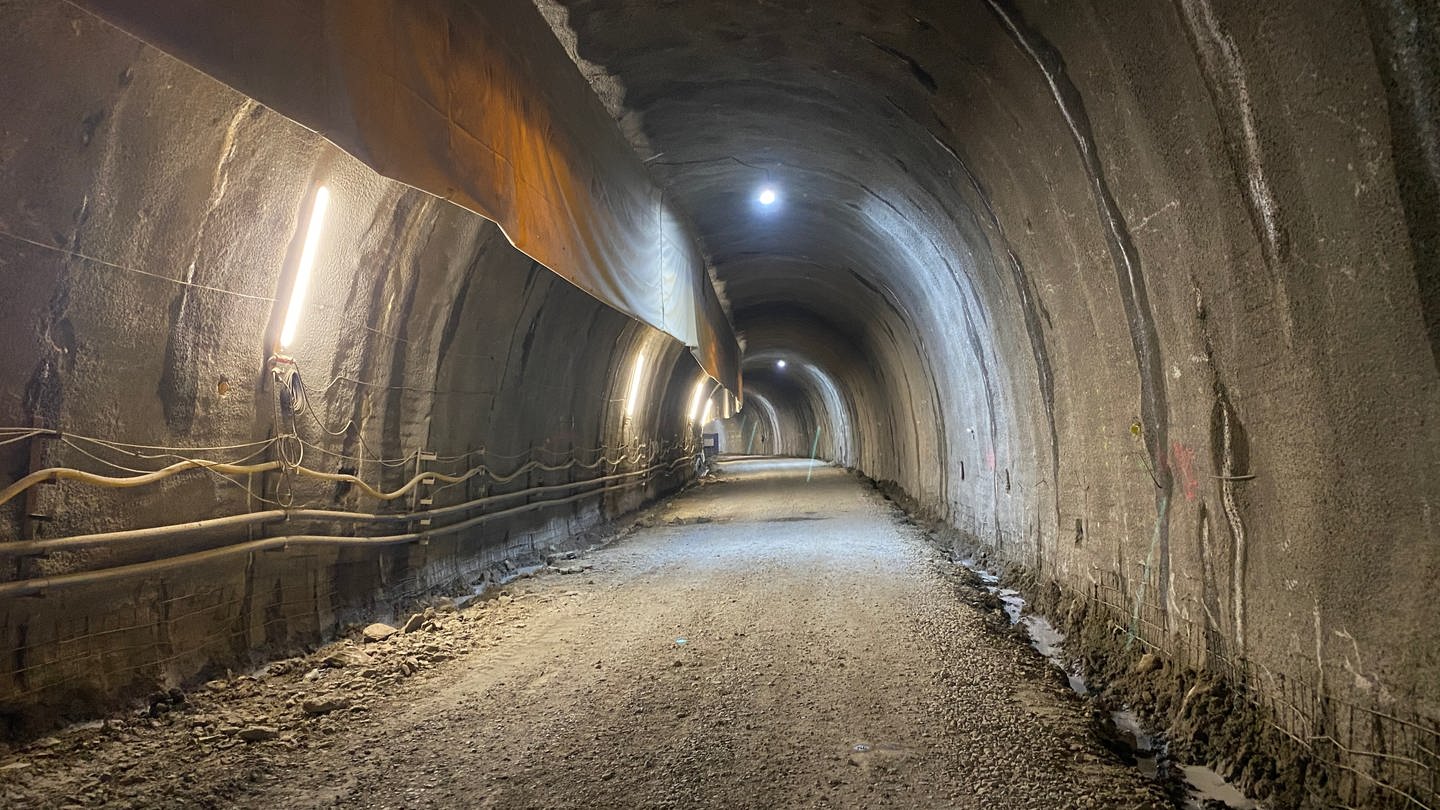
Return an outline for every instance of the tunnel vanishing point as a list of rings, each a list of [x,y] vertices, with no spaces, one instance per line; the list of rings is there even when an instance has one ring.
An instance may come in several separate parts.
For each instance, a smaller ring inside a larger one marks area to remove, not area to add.
[[[128,701],[307,649],[436,594],[477,590],[593,538],[607,523],[685,487],[705,470],[704,436],[727,452],[820,458],[869,479],[959,556],[982,554],[1071,631],[1078,652],[1127,674],[1142,653],[1159,662],[1161,709],[1178,718],[1205,698],[1223,707],[1195,746],[1233,720],[1255,740],[1228,770],[1323,806],[1440,808],[1440,136],[1440,8],[1428,0],[1074,0],[639,1],[635,0],[11,0],[0,7],[0,500],[1,732],[16,742],[126,706]]]

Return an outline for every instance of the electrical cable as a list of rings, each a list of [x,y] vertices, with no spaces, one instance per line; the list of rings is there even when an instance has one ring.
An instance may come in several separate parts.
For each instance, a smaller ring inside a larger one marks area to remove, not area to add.
[[[197,283],[123,265],[113,263],[75,251],[30,239],[1,229],[0,234],[20,242],[103,266],[198,289],[225,294],[245,299],[269,303],[274,303],[275,297],[244,293]]]
[[[70,436],[66,434],[60,434],[59,438],[60,442],[85,456],[102,464],[120,471],[142,475],[156,472],[156,470],[136,469],[119,464],[92,453],[70,440]],[[263,446],[260,449],[240,459],[213,463],[236,464],[244,464],[263,454],[267,448]],[[194,460],[187,457],[167,453],[146,458],[172,458],[180,462]]]
[[[252,465],[238,465],[189,459],[166,467],[160,470],[129,477],[118,477],[98,475],[71,468],[47,468],[29,474],[0,491],[0,506],[32,487],[48,481],[73,480],[89,484],[116,488],[132,488],[156,482],[191,469],[210,467],[233,474],[246,474],[270,471],[281,468],[281,461],[270,461]]]
[[[623,454],[612,459],[603,457],[587,465],[574,460],[562,465],[547,465],[537,461],[530,462],[506,474],[497,474],[484,465],[473,467],[458,476],[435,471],[420,471],[397,489],[389,491],[378,489],[354,474],[325,472],[290,463],[281,451],[282,459],[255,464],[241,464],[194,459],[183,459],[160,470],[146,471],[124,467],[89,453],[67,441],[67,445],[96,460],[115,468],[136,474],[129,477],[104,476],[68,467],[47,468],[27,475],[0,491],[0,506],[32,487],[48,481],[73,480],[94,485],[118,488],[129,488],[150,484],[192,469],[206,469],[222,473],[249,474],[278,470],[320,480],[352,484],[373,498],[386,501],[395,500],[409,493],[425,479],[431,478],[450,484],[458,484],[483,473],[494,483],[507,483],[534,469],[558,471],[574,468],[595,469],[605,464],[635,463],[644,459],[643,453]]]
[[[308,387],[297,371],[295,377],[306,411],[319,429],[330,436],[338,437],[349,435],[353,428],[353,434],[363,453],[369,453],[374,461],[384,466],[398,467],[403,466],[418,458],[418,450],[399,459],[386,460],[379,454],[370,449],[364,438],[363,431],[358,428],[353,419],[348,419],[343,427],[337,431],[331,431],[319,418],[311,401]]]
[[[309,445],[327,454],[346,460],[368,460],[388,466],[401,466],[415,460],[417,451],[397,459],[387,459],[370,449],[364,438],[363,432],[356,430],[355,436],[364,451],[371,454],[368,458],[362,455],[350,456]],[[316,426],[328,435],[339,437],[347,434],[356,424],[350,419],[338,430],[330,430],[317,416],[310,396],[309,387],[296,370],[293,375],[299,395]],[[490,458],[513,460],[546,452],[554,456],[562,456],[566,451],[554,450],[541,446],[533,446],[518,454],[493,454],[483,450],[477,450],[454,456],[437,456],[436,461],[459,461],[478,455]],[[580,453],[603,452],[609,448],[602,446],[593,448],[571,448],[570,453]],[[323,388],[320,396],[325,396],[339,380],[355,381],[349,378],[337,377]],[[396,388],[370,383],[362,383],[368,386],[384,388]],[[446,393],[431,389],[431,393]]]
[[[442,458],[447,463],[494,457],[518,460],[528,455],[532,460],[506,473],[498,473],[484,463],[456,473],[418,469],[421,458],[418,450],[398,459],[387,459],[371,450],[354,421],[349,419],[339,431],[331,431],[317,416],[307,388],[292,358],[278,356],[272,359],[275,397],[276,435],[268,439],[230,445],[184,448],[122,442],[39,428],[0,428],[0,446],[45,435],[58,437],[67,447],[107,467],[127,473],[131,476],[106,476],[69,467],[53,467],[33,472],[0,491],[0,506],[41,482],[65,480],[114,488],[130,488],[150,484],[193,469],[201,469],[243,490],[251,499],[288,510],[294,506],[293,475],[351,485],[379,501],[393,501],[413,492],[418,485],[441,483],[434,491],[442,491],[483,475],[493,484],[506,484],[532,471],[557,472],[578,468],[587,470],[653,461],[674,447],[668,441],[649,449],[644,443],[611,458],[608,446],[584,449],[572,448],[567,461],[554,465],[534,458],[543,452],[557,458],[564,452],[534,445],[524,453],[506,456],[479,450]],[[304,467],[305,448],[346,461],[370,461],[394,468],[417,462],[417,473],[397,489],[389,491],[373,486],[352,472],[331,473]],[[362,452],[356,455],[338,453],[302,439],[296,430],[295,419],[306,412],[322,432],[334,437],[354,435]],[[280,501],[266,498],[230,476],[279,470],[282,479],[276,490],[285,492]],[[137,469],[109,460],[78,445],[72,438],[114,453],[145,460],[175,458],[176,462],[158,470]],[[256,448],[240,459],[221,461],[180,456],[171,451],[228,451]],[[280,459],[256,463],[247,463],[273,448]],[[579,455],[599,454],[593,461],[581,462]]]
[[[267,523],[301,521],[333,521],[381,524],[390,523],[407,523],[465,513],[496,502],[543,493],[562,491],[645,475],[660,469],[663,465],[653,465],[644,469],[567,483],[528,488],[512,492],[489,495],[460,503],[413,512],[399,513],[367,513],[328,509],[279,509],[255,512],[149,528],[124,530],[77,536],[0,543],[0,556],[31,556],[124,544],[131,541],[154,540],[172,536]],[[690,458],[682,458],[668,465],[672,470],[680,462],[689,462]]]
[[[168,453],[187,453],[237,450],[267,445],[274,442],[274,438],[229,445],[201,447],[172,447],[129,443],[86,436],[69,431],[45,431],[58,436],[62,435],[71,438],[111,447],[124,452],[130,452],[130,449],[149,450],[156,451],[161,454]]]
[[[237,554],[274,549],[287,550],[293,545],[333,545],[337,546],[390,545],[413,542],[427,543],[430,538],[459,532],[492,520],[541,508],[558,506],[644,483],[626,482],[602,487],[562,498],[537,501],[479,515],[456,523],[415,532],[369,537],[326,535],[295,535],[246,541],[216,548],[139,563],[32,579],[0,583],[0,597],[41,595],[51,589],[101,582],[124,577],[151,573]],[[668,465],[655,465],[647,469],[612,477],[625,478],[648,474],[663,466],[671,477],[677,465],[691,461],[683,456]],[[154,534],[156,530],[138,530],[126,534],[138,536],[142,533]],[[25,545],[53,544],[58,541],[31,541]],[[414,515],[390,516],[413,521]],[[540,489],[561,489],[567,485]],[[607,479],[597,479],[588,483],[597,483]]]
[[[23,441],[48,432],[50,431],[37,429],[32,431],[9,438],[0,441],[0,447],[17,442]]]
[[[266,498],[256,493],[247,485],[218,470],[213,464],[244,464],[263,454],[276,439],[271,439],[212,448],[172,447],[117,442],[73,433],[44,429],[37,429],[15,439],[0,441],[0,445],[40,435],[52,436],[79,453],[105,466],[128,473],[146,475],[157,471],[132,468],[99,456],[74,443],[70,439],[87,442],[109,451],[140,459],[149,460],[168,458],[183,462],[193,460],[173,452],[141,453],[129,448],[138,448],[167,451],[172,450],[239,449],[255,447],[255,451],[241,458],[224,461],[210,460],[202,469],[214,477],[234,486],[259,502],[278,505],[277,501]],[[0,435],[11,429],[0,428]]]
[[[433,537],[459,532],[492,520],[540,508],[558,506],[633,486],[633,482],[609,486],[562,498],[535,502],[481,515],[453,524],[424,531],[371,537],[320,535],[297,535],[252,540],[208,550],[145,562],[90,571],[0,583],[0,598],[40,595],[49,590],[153,573],[172,568],[245,553],[274,549],[285,549],[299,545],[361,546],[371,545],[382,546],[425,541]]]

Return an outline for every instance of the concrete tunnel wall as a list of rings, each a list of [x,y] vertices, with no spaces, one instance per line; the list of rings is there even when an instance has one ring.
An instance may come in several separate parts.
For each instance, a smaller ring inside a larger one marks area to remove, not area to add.
[[[1117,623],[1175,659],[1244,676],[1262,698],[1287,690],[1292,734],[1340,734],[1335,706],[1359,707],[1376,729],[1345,740],[1400,746],[1387,716],[1430,729],[1440,720],[1440,609],[1427,593],[1440,568],[1433,509],[1440,495],[1440,296],[1437,12],[1422,2],[1134,3],[1011,0],[658,5],[631,0],[541,0],[540,5],[654,173],[700,232],[747,342],[747,385],[770,406],[776,452],[820,456],[859,470],[998,556],[1113,611]],[[373,455],[397,459],[418,448],[509,455],[683,441],[694,366],[676,347],[536,269],[484,221],[369,174],[310,134],[60,3],[6,5],[0,95],[11,115],[0,132],[3,231],[5,424],[26,427],[35,416],[77,434],[164,445],[237,444],[271,437],[275,394],[264,383],[265,338],[279,316],[276,297],[311,188],[325,176],[343,207],[296,353],[323,425],[357,421]],[[90,600],[60,595],[4,603],[11,648],[26,652],[5,690],[60,712],[75,701],[321,633],[384,594],[393,595],[587,525],[644,497],[634,491],[489,528],[448,550],[425,547],[256,557],[247,573],[221,562],[177,592],[165,577],[117,581]],[[66,484],[40,490],[41,537],[179,520],[259,506],[222,479],[192,474],[151,490],[107,491]],[[625,433],[619,401],[641,344],[657,368],[641,422]],[[301,419],[317,454],[372,453]],[[96,563],[80,554],[22,561],[17,578]],[[332,485],[299,488],[296,498],[365,504]],[[24,441],[0,446],[12,477],[32,467]],[[43,463],[89,463],[75,447],[49,440]],[[406,476],[378,463],[368,471],[393,488]],[[779,190],[776,206],[754,202],[765,183]]]
[[[31,441],[7,429],[0,450],[6,485],[41,467],[73,467],[109,475],[155,469],[187,456],[250,463],[283,457],[323,472],[350,473],[383,490],[395,490],[423,469],[456,475],[485,467],[459,484],[420,485],[413,495],[379,502],[355,486],[288,475],[185,472],[151,486],[119,490],[69,481],[45,485],[0,507],[1,544],[0,607],[9,653],[0,669],[0,718],[12,734],[74,717],[121,699],[320,642],[348,622],[384,617],[406,601],[486,580],[577,542],[602,521],[679,487],[693,475],[694,433],[684,419],[684,400],[702,372],[678,342],[600,304],[511,247],[497,226],[454,206],[381,177],[307,130],[66,4],[35,1],[0,9],[0,108],[7,109],[0,144],[0,274],[8,283],[1,303],[0,426],[53,428],[62,434]],[[296,520],[40,550],[24,542],[164,525],[291,506],[394,514],[509,493],[525,495],[495,502],[487,512],[554,498],[556,505],[510,514],[457,533],[376,548],[332,543],[245,550],[257,538],[297,535],[382,535],[420,528],[415,520],[375,524]],[[284,416],[266,362],[280,323],[316,185],[333,192],[322,248],[293,354],[306,395],[304,413]],[[636,357],[646,357],[634,415],[624,413]],[[119,569],[124,576],[73,584],[66,576]],[[532,492],[598,477],[597,486]],[[420,450],[438,457],[417,467]]]
[[[988,1],[818,4],[648,3],[639,0],[546,0],[551,23],[663,184],[694,220],[747,342],[747,384],[779,410],[779,446],[799,456],[817,421],[848,424],[844,453],[822,441],[822,454],[871,475],[917,509],[1112,616],[1113,623],[1185,664],[1239,680],[1298,738],[1339,741],[1319,752],[1377,802],[1377,780],[1419,784],[1438,770],[1409,736],[1440,721],[1440,605],[1428,594],[1440,567],[1434,509],[1440,494],[1437,241],[1440,150],[1433,122],[1440,80],[1435,6],[1416,2],[1245,3],[1211,0],[1158,3]],[[803,376],[760,372],[755,357],[818,367],[844,392],[846,413],[827,414]],[[1404,751],[1430,764],[1415,770],[1346,750]],[[780,197],[771,207],[756,202],[766,185]]]

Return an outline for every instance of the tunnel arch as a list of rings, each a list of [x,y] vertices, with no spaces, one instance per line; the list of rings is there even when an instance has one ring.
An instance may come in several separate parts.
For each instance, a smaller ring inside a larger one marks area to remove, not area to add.
[[[741,410],[741,417],[748,416],[752,419],[752,431],[758,430],[759,419],[763,419],[767,429],[764,438],[758,447],[765,452],[778,452],[779,438],[782,434],[781,425],[776,407],[766,396],[751,389],[746,395],[745,410]],[[743,445],[747,454],[753,453],[757,446],[748,438]],[[738,442],[732,446],[732,452],[741,445]],[[756,416],[757,412],[764,416]]]
[[[1388,681],[1436,713],[1440,694],[1406,674],[1397,652],[1414,639],[1338,588],[1333,550],[1366,548],[1376,523],[1411,539],[1387,539],[1381,558],[1416,561],[1421,505],[1436,498],[1433,483],[1406,489],[1407,517],[1381,513],[1352,464],[1434,472],[1438,436],[1405,415],[1412,403],[1435,407],[1435,369],[1427,331],[1427,247],[1414,226],[1416,193],[1435,172],[1417,167],[1413,101],[1434,70],[1394,56],[1434,47],[1436,21],[1409,4],[1325,3],[1305,9],[1189,0],[1133,7],[992,0],[953,2],[656,6],[636,0],[561,0],[564,31],[655,176],[692,219],[725,288],[750,358],[789,347],[833,377],[854,413],[853,464],[899,501],[982,549],[1077,594],[1108,593],[1115,624],[1159,649],[1192,649],[1195,667],[1233,658],[1367,702],[1375,693],[1339,687],[1347,656],[1383,661]],[[822,407],[749,365],[747,385],[802,415],[790,430],[806,430]],[[1394,567],[1380,588],[1429,616],[1417,578]],[[1416,438],[1358,447],[1345,430],[1363,424]],[[1321,628],[1318,656],[1283,628],[1303,614]],[[1363,625],[1370,646],[1344,653],[1322,639]],[[1402,366],[1413,387],[1364,370],[1378,357]],[[773,210],[758,215],[750,201],[763,183],[781,190]]]
[[[31,425],[25,433],[5,429],[0,454],[7,489],[41,467],[91,474],[5,498],[0,609],[13,649],[0,679],[0,728],[11,734],[52,724],[65,712],[107,707],[154,680],[177,683],[215,666],[242,668],[255,654],[321,642],[354,618],[444,589],[480,587],[505,576],[506,565],[540,561],[601,525],[689,482],[696,472],[697,435],[685,418],[686,384],[704,371],[680,341],[606,306],[520,252],[496,225],[457,206],[385,178],[303,127],[67,4],[27,3],[4,9],[4,104],[35,111],[33,131],[7,130],[0,172],[9,187],[35,191],[0,202],[0,270],[23,283],[0,306],[12,348],[1,365],[6,386],[0,425]],[[282,355],[274,352],[312,202],[321,184],[330,190],[330,206],[297,334]],[[210,467],[167,472],[153,485],[118,489],[92,476],[118,480],[190,458]],[[647,357],[628,425],[624,411],[636,357]],[[84,138],[34,135],[89,117]],[[171,605],[183,602],[201,611],[181,627],[168,624]],[[125,627],[122,652],[113,652],[106,622]],[[155,627],[174,634],[163,656],[152,642]]]
[[[1300,739],[1342,732],[1328,706],[1357,707],[1375,720],[1354,749],[1396,751],[1440,715],[1432,652],[1440,648],[1433,510],[1440,494],[1440,396],[1435,329],[1435,13],[1414,0],[1250,4],[1205,0],[1129,4],[1019,0],[774,2],[543,0],[549,21],[644,165],[634,172],[664,205],[654,224],[656,244],[691,228],[747,346],[744,406],[767,424],[775,453],[821,456],[862,473],[961,553],[984,553],[1117,635],[1273,703],[1276,683],[1302,684],[1312,699],[1284,730]],[[1,303],[0,465],[9,488],[46,468],[118,474],[203,449],[246,473],[195,468],[132,492],[71,478],[2,503],[5,618],[16,652],[0,679],[12,728],[60,703],[80,705],[321,638],[379,604],[452,583],[492,582],[501,563],[535,559],[690,480],[701,429],[689,412],[702,364],[678,340],[604,305],[521,254],[495,224],[374,172],[315,132],[78,10],[105,2],[23,0],[0,9],[0,103],[16,113],[1,133],[0,266],[10,285]],[[271,352],[308,203],[320,182],[332,189],[335,220],[297,344],[281,359]],[[208,634],[183,630],[163,661],[149,636],[114,642],[142,652],[98,676],[53,651],[103,657],[109,647],[75,627],[121,620],[139,636],[168,626],[166,599],[209,599]],[[396,523],[429,521],[431,511],[552,496],[555,502],[453,533],[378,544]],[[422,8],[484,16],[531,6],[438,0]],[[292,524],[321,549],[306,558],[280,548]],[[234,522],[188,534],[174,528],[220,515]],[[533,158],[563,162],[557,143],[540,139]],[[578,86],[562,56],[544,75]],[[124,532],[160,530],[164,546]],[[1377,769],[1346,759],[1344,773]]]
[[[854,442],[854,422],[855,404],[849,395],[801,349],[793,347],[748,350],[744,366],[748,381],[747,403],[752,396],[759,399],[789,455],[812,455],[847,466],[853,466],[851,448]],[[777,365],[781,361],[787,364],[782,368]]]

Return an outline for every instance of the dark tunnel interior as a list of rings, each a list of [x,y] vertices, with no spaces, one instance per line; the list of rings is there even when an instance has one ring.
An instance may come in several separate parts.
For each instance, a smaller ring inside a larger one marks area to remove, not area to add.
[[[0,669],[0,720],[16,740],[107,710],[134,696],[322,643],[378,608],[497,578],[689,484],[704,471],[706,434],[727,454],[812,457],[862,474],[947,543],[1023,577],[1029,596],[1106,643],[1157,655],[1233,689],[1312,765],[1291,787],[1367,806],[1440,807],[1440,541],[1440,12],[1427,0],[1326,0],[1322,2],[953,0],[791,2],[512,0],[244,3],[19,0],[0,4],[0,337],[0,598],[9,654]],[[375,75],[409,88],[367,108]],[[324,31],[312,54],[275,32]],[[417,46],[431,30],[448,31],[445,47]]]

